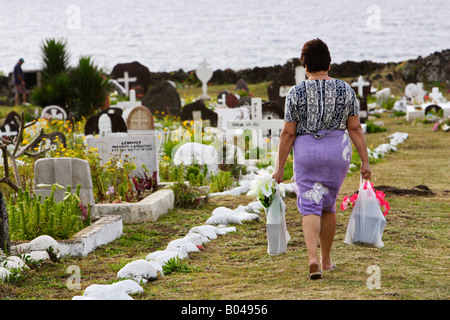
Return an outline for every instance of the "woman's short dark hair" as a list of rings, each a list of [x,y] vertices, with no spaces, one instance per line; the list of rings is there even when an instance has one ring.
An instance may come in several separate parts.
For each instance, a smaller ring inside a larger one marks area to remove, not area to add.
[[[327,44],[320,39],[317,38],[309,41],[304,44],[302,49],[301,54],[300,62],[303,67],[307,66],[308,72],[328,71],[331,61],[331,57]]]

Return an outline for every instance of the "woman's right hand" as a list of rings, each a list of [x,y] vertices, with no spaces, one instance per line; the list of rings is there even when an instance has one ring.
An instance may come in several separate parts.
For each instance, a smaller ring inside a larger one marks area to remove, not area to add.
[[[279,184],[279,183],[283,182],[284,176],[284,168],[282,169],[280,169],[273,173],[275,174],[271,175],[273,176],[271,177],[275,179],[275,182]]]
[[[371,179],[371,171],[370,166],[368,162],[362,162],[361,165],[360,174],[361,172],[362,179],[369,180]]]

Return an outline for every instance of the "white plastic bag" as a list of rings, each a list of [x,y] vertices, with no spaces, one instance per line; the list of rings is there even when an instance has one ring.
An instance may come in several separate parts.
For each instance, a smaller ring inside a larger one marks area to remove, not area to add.
[[[359,189],[359,195],[355,202],[354,206],[348,225],[344,243],[349,244],[380,248],[384,246],[382,241],[382,237],[386,221],[381,209],[375,193],[368,181],[364,190],[364,181],[361,181]]]
[[[285,204],[280,194],[280,191],[277,189],[273,200],[271,204],[268,208],[265,208],[266,220],[266,227],[268,242],[268,251],[267,251],[269,255],[275,255],[287,252],[287,244],[290,239],[290,236],[287,230],[285,218]]]

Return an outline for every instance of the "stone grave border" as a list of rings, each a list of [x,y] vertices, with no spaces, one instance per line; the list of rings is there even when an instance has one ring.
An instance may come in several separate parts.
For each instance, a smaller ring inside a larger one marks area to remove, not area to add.
[[[174,192],[170,189],[160,189],[137,203],[129,203],[95,204],[95,217],[116,216],[120,216],[124,223],[137,223],[150,221],[154,222],[158,220],[161,215],[166,214],[172,209],[174,208]]]
[[[69,255],[77,257],[81,256],[82,257],[86,256],[100,246],[111,242],[122,235],[123,225],[122,218],[116,215],[116,216],[101,217],[101,218],[77,233],[71,239],[57,240],[59,247],[59,251],[61,258]],[[21,254],[30,252],[25,246],[31,241],[15,241],[11,243],[11,252],[14,254]]]
[[[162,189],[153,193],[139,202],[135,203],[95,204],[95,215],[93,219],[99,218],[89,226],[76,233],[72,238],[63,240],[57,240],[61,257],[69,256],[80,257],[84,257],[95,250],[99,246],[110,243],[122,235],[123,227],[123,223],[136,223],[149,221],[156,222],[161,215],[166,214],[174,207],[174,195],[172,189]],[[11,250],[13,254],[29,253],[25,246],[31,241],[15,241],[11,243]]]

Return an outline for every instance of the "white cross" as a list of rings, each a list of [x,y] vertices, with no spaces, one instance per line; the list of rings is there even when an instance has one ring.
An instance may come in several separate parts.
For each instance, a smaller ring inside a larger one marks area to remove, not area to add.
[[[351,85],[353,86],[357,86],[358,88],[358,95],[361,97],[363,97],[363,87],[366,86],[370,85],[370,83],[365,81],[364,80],[362,76],[359,76],[357,81],[352,83]]]
[[[262,120],[262,98],[251,98],[251,110],[252,120],[235,120],[227,122],[227,129],[253,130],[257,135],[257,137],[254,133],[253,137],[259,142],[255,145],[261,147],[263,144],[262,130],[267,129],[275,130],[284,128],[284,120]]]
[[[18,132],[16,131],[11,131],[11,129],[9,125],[7,124],[3,127],[5,128],[5,132],[2,132],[0,129],[0,136],[14,136],[18,134]]]
[[[130,95],[129,94],[129,84],[137,80],[137,77],[132,77],[130,78],[128,73],[126,70],[124,73],[124,77],[122,78],[117,79],[117,81],[122,82],[124,83],[126,92],[126,96]]]
[[[221,97],[218,99],[218,103],[220,103],[219,107],[220,106],[226,107],[226,93],[222,93]]]
[[[435,103],[440,103],[443,96],[441,92],[440,92],[438,87],[433,87],[432,89],[432,93],[430,95],[431,98],[433,99]]]

